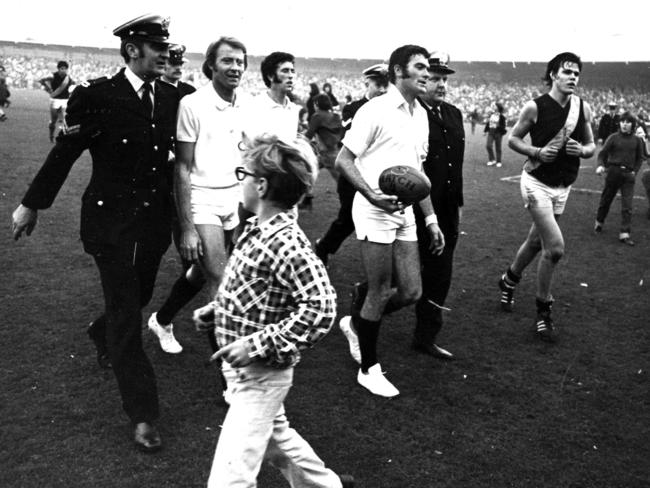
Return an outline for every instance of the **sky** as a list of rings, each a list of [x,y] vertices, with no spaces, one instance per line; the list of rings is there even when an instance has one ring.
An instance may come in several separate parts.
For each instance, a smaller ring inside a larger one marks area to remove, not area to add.
[[[325,0],[318,2],[291,0],[236,0],[232,1],[162,0],[55,1],[34,0],[25,2],[8,0],[3,3],[0,40],[23,41],[103,47],[118,47],[118,41],[112,34],[113,28],[144,13],[155,12],[171,18],[170,31],[175,41],[187,45],[189,52],[204,52],[209,43],[224,35],[234,36],[243,41],[251,55],[264,55],[278,49],[302,57],[387,59],[394,48],[404,44],[419,44],[431,51],[440,50],[448,52],[454,61],[547,61],[561,51],[574,51],[585,61],[650,61],[650,0],[627,0],[619,4],[610,0],[547,0],[540,2],[505,0],[413,0],[407,1]]]

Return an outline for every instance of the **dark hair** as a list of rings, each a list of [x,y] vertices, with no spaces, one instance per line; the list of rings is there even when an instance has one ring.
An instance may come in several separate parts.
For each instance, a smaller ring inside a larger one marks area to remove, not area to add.
[[[325,93],[321,93],[315,97],[314,102],[318,109],[327,111],[332,109],[333,107],[330,97]]]
[[[256,138],[252,141],[244,154],[244,159],[257,176],[265,178],[268,182],[268,190],[266,198],[281,205],[287,209],[293,207],[314,183],[318,166],[315,154],[307,141],[299,138],[294,141],[284,141],[275,136],[267,134]]]
[[[623,121],[628,121],[632,123],[632,127],[631,131],[634,132],[636,129],[637,123],[637,119],[630,111],[626,111],[620,116],[619,121],[619,123]]]
[[[212,67],[216,64],[217,52],[220,47],[225,44],[229,45],[232,48],[242,50],[244,54],[244,66],[246,69],[248,64],[247,55],[247,51],[245,45],[240,41],[233,37],[228,37],[224,36],[210,44],[206,52],[205,59],[202,65],[202,72],[208,79],[212,79],[213,70]]]
[[[315,82],[311,82],[310,85],[310,91],[309,95],[312,96],[316,95],[321,92],[320,91],[317,83]]]
[[[495,103],[497,109],[499,113],[503,113],[504,109],[504,107],[502,103],[498,102]]]
[[[271,81],[275,76],[279,65],[286,62],[295,63],[295,58],[292,54],[284,52],[277,52],[277,51],[268,55],[261,63],[260,69],[264,84],[269,88],[271,85]]]
[[[564,52],[557,55],[552,59],[548,62],[545,74],[542,79],[547,86],[551,86],[552,84],[551,74],[558,72],[564,63],[568,62],[575,63],[578,65],[580,71],[582,71],[582,62],[579,56],[571,52]]]
[[[389,60],[388,73],[388,77],[389,81],[394,83],[396,79],[395,70],[395,66],[399,66],[405,71],[408,63],[412,57],[419,54],[424,56],[427,60],[429,55],[428,51],[423,47],[416,45],[404,45],[392,52]]]
[[[322,91],[327,93],[329,91],[326,89],[329,89],[330,94],[332,90],[332,86],[329,82],[325,82],[327,83],[324,83],[322,89],[324,90]]]
[[[64,68],[69,68],[69,64],[66,61],[62,60],[57,63],[57,69]]]
[[[128,44],[132,44],[136,46],[140,52],[142,52],[145,41],[141,39],[135,38],[127,38],[122,39],[120,47],[120,54],[126,64],[131,60],[127,52],[126,47]]]

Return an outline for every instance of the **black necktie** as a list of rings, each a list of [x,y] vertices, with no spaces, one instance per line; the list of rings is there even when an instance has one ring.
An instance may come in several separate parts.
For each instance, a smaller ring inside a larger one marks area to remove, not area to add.
[[[149,82],[145,82],[143,86],[143,91],[142,100],[143,106],[145,107],[145,111],[151,118],[153,115],[152,91],[152,87]]]

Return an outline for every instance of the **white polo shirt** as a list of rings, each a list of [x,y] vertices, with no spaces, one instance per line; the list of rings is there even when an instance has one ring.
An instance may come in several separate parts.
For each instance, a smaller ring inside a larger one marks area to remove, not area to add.
[[[347,132],[342,142],[356,157],[355,163],[361,174],[372,189],[379,190],[378,177],[384,169],[396,165],[407,165],[422,171],[422,165],[428,150],[428,120],[426,111],[416,99],[412,115],[410,112],[408,103],[392,82],[384,95],[371,99],[361,107],[355,115],[352,127]]]
[[[239,147],[244,129],[244,108],[247,104],[246,96],[238,92],[233,103],[227,102],[218,95],[211,82],[181,99],[177,123],[177,141],[195,143],[194,159],[190,179],[192,186],[207,188],[226,188],[238,184],[235,174],[235,168],[242,165],[241,152]]]
[[[277,135],[279,138],[290,141],[296,138],[298,129],[300,106],[292,102],[287,97],[285,105],[279,104],[270,97],[267,91],[251,99],[248,107],[249,113],[247,117],[246,136],[251,139],[264,134],[268,134]]]

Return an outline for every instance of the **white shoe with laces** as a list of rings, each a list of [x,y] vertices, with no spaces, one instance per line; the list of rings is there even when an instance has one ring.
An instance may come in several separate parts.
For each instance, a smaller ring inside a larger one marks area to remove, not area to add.
[[[357,380],[359,384],[367,389],[373,394],[389,398],[399,395],[399,390],[386,379],[379,363],[377,363],[369,368],[367,373],[363,373],[361,369],[359,369]]]
[[[149,317],[148,326],[149,330],[158,337],[162,351],[172,354],[177,354],[182,352],[183,348],[176,340],[173,333],[173,325],[171,324],[164,326],[157,321],[156,313],[154,313]]]
[[[350,354],[354,360],[359,364],[361,363],[361,356],[358,336],[352,327],[351,316],[346,316],[341,319],[339,323],[339,327],[349,343],[349,348]]]

